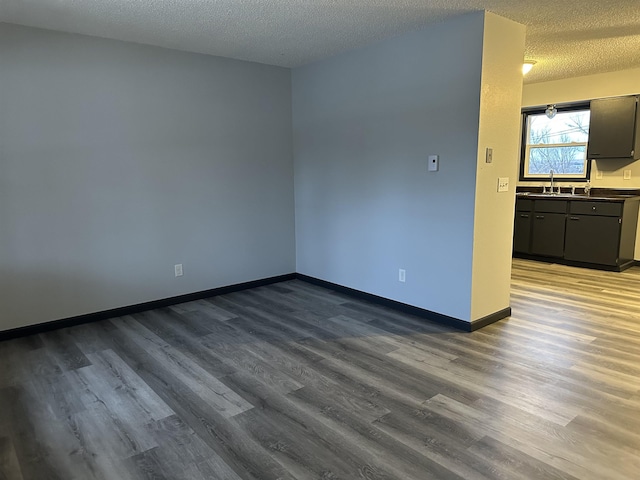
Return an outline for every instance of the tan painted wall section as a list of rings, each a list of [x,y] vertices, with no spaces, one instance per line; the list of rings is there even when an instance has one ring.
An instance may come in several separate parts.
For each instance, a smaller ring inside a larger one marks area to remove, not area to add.
[[[485,18],[477,164],[472,286],[471,319],[476,320],[509,307],[511,265],[511,251],[517,165],[512,160],[519,153],[519,121],[521,104],[522,82],[521,66],[524,53],[525,27],[512,21],[487,12]],[[509,177],[508,192],[498,193],[498,177]],[[493,159],[491,163],[486,163],[486,151],[488,147],[493,149]]]

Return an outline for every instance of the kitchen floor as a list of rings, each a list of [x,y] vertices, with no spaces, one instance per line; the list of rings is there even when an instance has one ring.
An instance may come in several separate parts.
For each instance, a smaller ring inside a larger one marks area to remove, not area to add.
[[[515,259],[513,268],[512,317],[472,333],[459,332],[296,280],[133,315],[0,343],[0,478],[19,479],[422,479],[635,479],[640,469],[640,267],[620,273],[603,272]]]

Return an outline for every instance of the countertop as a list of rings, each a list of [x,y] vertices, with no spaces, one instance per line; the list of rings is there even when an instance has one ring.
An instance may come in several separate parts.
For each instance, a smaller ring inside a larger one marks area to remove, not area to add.
[[[589,195],[585,195],[583,187],[576,187],[576,193],[572,195],[570,188],[562,187],[562,193],[542,193],[542,187],[537,187],[521,186],[516,188],[516,198],[528,198],[533,200],[542,199],[577,201],[623,202],[629,200],[640,200],[640,189],[630,189],[600,188],[596,187],[592,188]]]
[[[517,198],[526,198],[540,200],[540,199],[549,200],[590,201],[611,202],[623,202],[627,200],[640,199],[640,196],[625,194],[612,194],[602,193],[586,195],[587,194],[578,194],[562,193],[558,194],[526,192],[519,192],[515,194]]]

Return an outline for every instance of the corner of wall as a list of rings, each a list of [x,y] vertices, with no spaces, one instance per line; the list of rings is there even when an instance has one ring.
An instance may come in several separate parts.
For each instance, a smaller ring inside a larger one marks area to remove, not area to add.
[[[474,195],[482,57],[483,15],[478,11],[293,70],[293,84],[297,267],[299,273],[470,322]],[[428,154],[439,154],[441,159],[439,172],[427,172]],[[406,269],[406,282],[398,282],[398,269]]]
[[[524,55],[525,26],[488,12],[485,15],[480,111],[475,202],[471,316],[472,321],[508,308],[509,304],[514,199],[517,174],[513,158],[518,155],[519,143],[519,121],[522,90],[522,77],[521,68]],[[499,178],[508,178],[507,192],[498,192]],[[487,162],[487,148],[492,149],[492,162]]]

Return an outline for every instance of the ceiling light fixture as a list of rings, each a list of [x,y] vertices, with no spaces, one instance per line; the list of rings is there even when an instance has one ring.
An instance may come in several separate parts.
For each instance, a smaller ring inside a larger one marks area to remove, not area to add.
[[[525,60],[524,64],[523,62],[522,71],[523,75],[526,75],[533,67],[536,63],[536,61],[532,60]]]
[[[546,116],[550,119],[552,119],[556,116],[557,112],[557,109],[555,104],[549,104],[551,105],[547,105],[547,107],[545,111]]]

